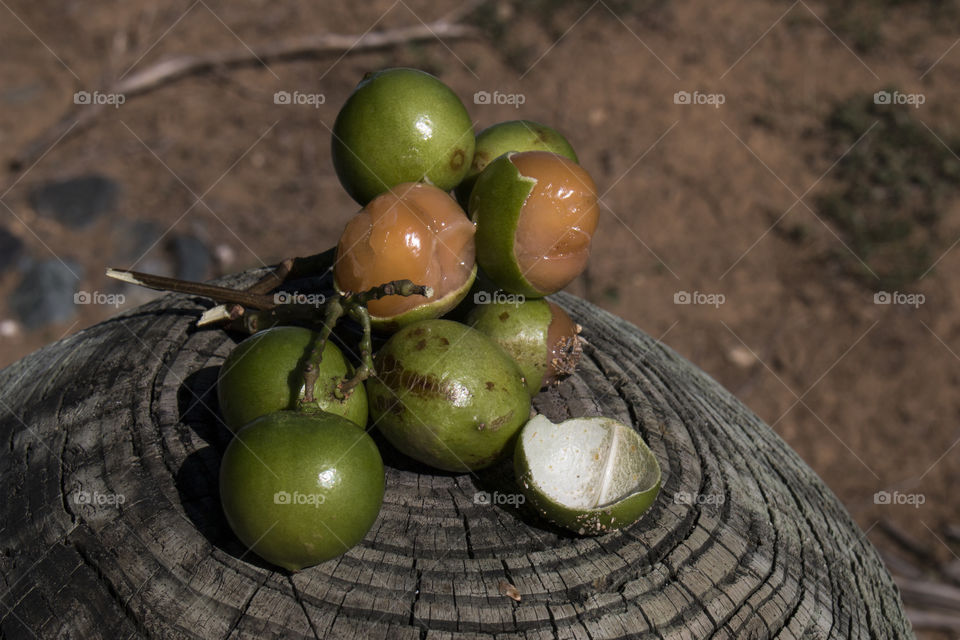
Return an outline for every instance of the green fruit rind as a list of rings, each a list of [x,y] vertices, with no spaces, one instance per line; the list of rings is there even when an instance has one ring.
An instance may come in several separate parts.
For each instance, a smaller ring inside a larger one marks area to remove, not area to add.
[[[505,291],[533,298],[542,298],[546,294],[538,290],[529,283],[521,271],[515,256],[515,237],[521,210],[527,198],[537,183],[537,179],[521,175],[518,168],[509,160],[513,153],[507,153],[490,163],[479,176],[471,194],[468,209],[471,218],[477,225],[475,239],[477,263],[496,284]]]
[[[526,381],[528,391],[532,397],[540,390],[547,367],[548,353],[548,329],[552,316],[549,305],[543,298],[519,302],[495,302],[479,304],[468,315],[466,324],[486,335],[499,345],[518,365]]]
[[[527,423],[517,439],[514,460],[516,479],[528,501],[545,519],[581,535],[599,535],[633,524],[651,507],[660,491],[661,471],[657,459],[638,433],[628,426],[608,418],[576,418],[555,424],[539,414]]]
[[[243,340],[226,358],[218,376],[217,392],[221,413],[228,428],[235,432],[256,418],[275,411],[296,408],[302,391],[303,372],[308,354],[319,334],[301,327],[283,326],[261,331]],[[339,348],[328,339],[322,354],[321,373],[315,385],[315,397],[320,409],[345,417],[362,428],[367,424],[367,400],[365,390],[358,385],[346,400],[336,397],[334,392],[339,382],[353,375],[353,367],[347,362]]]
[[[403,327],[422,321],[441,317],[456,307],[467,295],[471,290],[477,275],[477,267],[475,263],[470,274],[463,285],[440,299],[428,302],[395,316],[384,317],[370,314],[371,326],[372,330],[384,334],[394,333]],[[334,277],[334,288],[342,295],[346,292],[339,286]]]
[[[551,127],[529,120],[512,120],[498,123],[486,128],[477,135],[473,159],[470,169],[455,191],[458,200],[466,207],[472,189],[477,177],[490,162],[507,152],[521,152],[537,150],[549,151],[566,157],[574,162],[579,161],[573,148],[564,136]]]
[[[264,416],[244,427],[229,444],[221,462],[219,482],[222,506],[230,527],[241,541],[256,554],[275,565],[293,571],[325,561],[342,554],[362,540],[375,521],[383,500],[385,481],[382,459],[372,438],[353,423],[333,414],[308,415],[293,411],[283,411]]]
[[[362,205],[399,183],[422,181],[448,192],[457,185],[470,168],[475,147],[475,138],[471,119],[459,97],[439,79],[421,70],[408,68],[391,68],[369,74],[358,84],[341,109],[334,124],[331,150],[335,170],[347,192]]]
[[[530,399],[519,369],[509,356],[486,336],[467,326],[448,320],[428,320],[405,327],[391,337],[376,355],[376,376],[366,380],[373,421],[388,441],[409,457],[442,470],[462,472],[480,469],[493,464],[512,444],[513,437],[529,417]]]

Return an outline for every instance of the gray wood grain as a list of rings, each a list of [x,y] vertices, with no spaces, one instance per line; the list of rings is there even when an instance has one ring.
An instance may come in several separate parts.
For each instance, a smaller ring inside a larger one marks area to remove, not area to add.
[[[895,586],[876,553],[834,495],[774,432],[704,373],[633,326],[569,295],[555,297],[582,325],[590,345],[577,375],[535,400],[536,407],[551,419],[603,414],[634,424],[651,446],[663,469],[663,489],[654,507],[630,528],[596,538],[578,538],[550,527],[511,505],[477,504],[476,492],[515,493],[509,461],[475,475],[438,474],[404,459],[380,441],[387,466],[387,490],[381,515],[364,541],[342,557],[290,576],[248,554],[229,530],[219,506],[216,472],[229,435],[218,419],[214,386],[217,368],[234,345],[234,338],[219,329],[197,330],[193,325],[205,302],[172,294],[55,343],[0,371],[0,586],[0,634],[4,638],[226,638],[301,637],[419,639],[515,638],[808,639],[913,637]],[[504,579],[523,596],[519,604],[499,591]],[[252,272],[223,281],[227,284],[250,284],[262,273]]]

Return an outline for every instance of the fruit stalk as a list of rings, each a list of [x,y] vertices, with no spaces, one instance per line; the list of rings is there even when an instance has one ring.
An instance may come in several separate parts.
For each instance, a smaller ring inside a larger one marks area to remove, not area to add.
[[[363,331],[360,343],[360,355],[361,363],[352,377],[338,385],[338,391],[343,399],[348,397],[352,390],[373,374],[374,368],[372,353],[371,321],[369,312],[365,306],[358,306],[350,309],[350,316],[360,323]]]
[[[369,313],[366,306],[369,302],[390,295],[408,296],[412,295],[433,296],[433,291],[431,287],[416,284],[408,279],[387,282],[360,293],[336,294],[325,306],[324,325],[321,330],[320,335],[309,356],[304,373],[304,395],[301,401],[301,407],[316,403],[313,393],[325,344],[333,328],[342,316],[348,314],[361,324],[362,334],[360,345],[361,364],[352,378],[340,385],[339,392],[343,394],[341,398],[347,398],[354,388],[373,373],[371,324]]]
[[[276,304],[272,296],[247,292],[230,288],[172,278],[140,272],[109,268],[105,271],[107,276],[128,283],[160,291],[169,291],[201,296],[224,302],[239,304],[257,309],[265,310],[274,308]]]
[[[301,410],[310,405],[318,408],[314,394],[314,389],[319,373],[319,366],[322,360],[322,355],[332,329],[344,314],[344,309],[341,296],[335,296],[325,307],[324,324],[308,358],[303,377],[304,385],[303,396],[300,402]]]

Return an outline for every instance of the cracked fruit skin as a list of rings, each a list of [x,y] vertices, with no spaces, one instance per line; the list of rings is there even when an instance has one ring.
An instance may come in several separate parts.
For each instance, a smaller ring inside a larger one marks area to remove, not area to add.
[[[341,555],[362,540],[376,519],[383,500],[385,481],[383,465],[378,449],[368,434],[353,423],[339,416],[323,412],[309,414],[296,411],[280,411],[263,416],[243,428],[229,444],[222,459],[219,479],[222,507],[232,530],[247,547],[266,560],[292,572]]]
[[[548,126],[530,120],[514,120],[495,124],[483,130],[476,136],[476,145],[470,169],[455,191],[458,199],[463,205],[467,206],[470,194],[477,177],[490,162],[507,152],[519,152],[539,150],[552,152],[566,157],[574,162],[579,162],[572,146],[560,133]]]
[[[468,210],[476,225],[476,258],[480,267],[503,290],[532,298],[542,297],[562,289],[585,269],[589,257],[591,240],[598,222],[597,194],[593,180],[583,168],[565,157],[545,151],[530,151],[518,153],[507,153],[490,163],[478,177],[470,197]]]
[[[435,187],[420,183],[403,183],[376,197],[348,222],[339,241],[334,269],[334,283],[338,291],[363,291],[392,280],[408,279],[417,284],[432,287],[433,297],[392,295],[368,302],[372,328],[382,332],[390,332],[415,321],[439,317],[454,307],[467,295],[476,275],[474,225],[451,196]]]
[[[556,424],[539,414],[526,423],[516,442],[514,461],[516,479],[531,506],[544,518],[579,535],[600,535],[629,525],[637,521],[652,505],[660,491],[661,473],[657,459],[638,433],[627,425],[606,417],[575,418]]]
[[[514,359],[523,374],[531,397],[545,386],[558,382],[560,378],[573,372],[581,354],[577,327],[565,311],[553,303],[542,299],[533,299],[520,302],[495,302],[479,304],[467,316],[467,324],[489,337]]]
[[[423,463],[443,470],[461,472],[481,469],[493,463],[512,445],[513,437],[529,417],[530,398],[517,365],[503,350],[481,333],[465,325],[448,320],[427,320],[405,327],[391,337],[376,355],[376,375],[366,381],[373,419],[381,433],[401,452]]]
[[[218,378],[217,391],[221,413],[228,428],[235,432],[254,419],[272,412],[296,408],[303,388],[303,370],[310,351],[319,334],[304,328],[283,325],[262,331],[247,338],[234,348],[222,365]],[[367,397],[362,385],[355,388],[348,398],[341,400],[334,395],[337,384],[353,375],[353,368],[345,359],[339,348],[328,340],[323,351],[320,372],[315,387],[315,397],[320,409],[345,417],[362,428],[367,424]]]
[[[358,84],[341,109],[333,126],[332,157],[337,175],[347,192],[362,206],[381,193],[403,182],[424,181],[446,191],[453,189],[462,179],[471,166],[475,145],[472,122],[462,102],[450,88],[431,74],[412,68],[391,68],[369,74]]]

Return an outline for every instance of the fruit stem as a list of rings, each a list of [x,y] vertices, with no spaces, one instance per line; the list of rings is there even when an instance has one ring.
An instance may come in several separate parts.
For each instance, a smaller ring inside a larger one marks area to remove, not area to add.
[[[399,295],[403,296],[418,295],[429,297],[433,297],[433,289],[428,286],[415,284],[410,279],[403,279],[388,282],[359,293],[348,293],[344,295],[344,303],[351,306],[365,306],[371,301],[390,295]]]
[[[374,371],[372,355],[371,321],[368,309],[364,306],[350,307],[349,314],[360,323],[363,331],[360,343],[360,353],[361,363],[351,378],[340,383],[337,387],[336,394],[339,399],[344,399],[348,397],[354,388],[372,375]]]
[[[324,324],[317,339],[314,343],[303,374],[304,391],[300,403],[301,409],[306,405],[318,405],[314,396],[314,390],[319,373],[319,367],[325,347],[333,328],[345,312],[341,297],[337,295],[324,307]]]

